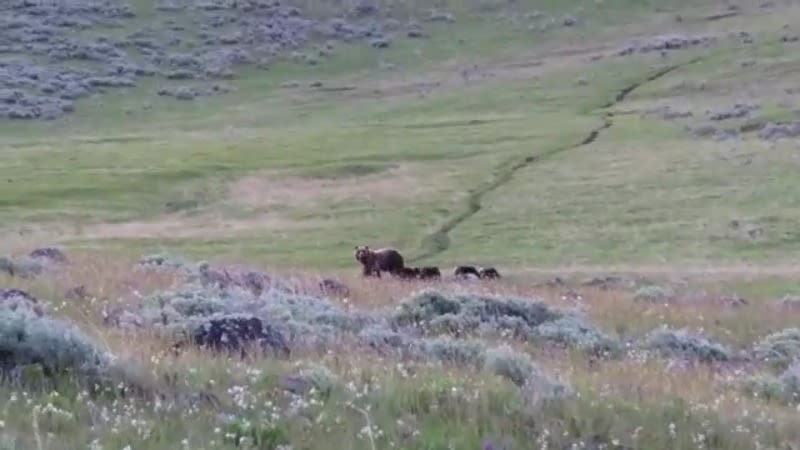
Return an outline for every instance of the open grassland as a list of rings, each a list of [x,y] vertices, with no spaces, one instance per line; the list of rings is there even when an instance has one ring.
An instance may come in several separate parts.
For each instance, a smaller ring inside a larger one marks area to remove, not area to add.
[[[14,122],[4,125],[2,216],[7,234],[29,233],[78,248],[104,241],[113,246],[156,248],[164,243],[198,255],[239,255],[272,265],[339,267],[350,265],[349,250],[356,241],[397,245],[408,253],[437,262],[459,258],[480,258],[522,266],[562,264],[649,263],[768,261],[790,258],[793,251],[793,151],[791,140],[769,144],[748,133],[735,140],[698,139],[682,127],[702,125],[706,110],[728,109],[751,98],[759,107],[748,120],[765,121],[791,117],[795,108],[784,92],[792,87],[792,59],[800,47],[780,39],[792,33],[779,24],[795,12],[793,8],[776,13],[761,9],[720,21],[701,20],[715,9],[687,9],[685,22],[675,23],[676,9],[650,14],[611,5],[585,6],[585,24],[538,33],[486,14],[434,33],[429,40],[405,41],[381,51],[355,44],[313,67],[278,61],[269,71],[243,70],[236,92],[186,103],[147,94],[146,85],[79,101],[77,111],[63,120],[41,123]],[[716,36],[717,42],[684,49],[620,56],[615,53],[636,38],[647,42],[660,32],[682,36]],[[758,245],[729,226],[733,220],[765,229]],[[694,115],[673,121],[646,112],[667,105]],[[751,32],[752,44],[729,33]],[[597,131],[589,145],[580,145]]]
[[[178,101],[176,91],[211,87],[207,78],[170,72],[75,100],[74,110],[54,120],[0,120],[0,254],[0,288],[17,288],[38,299],[35,307],[17,291],[0,291],[0,360],[5,377],[0,392],[0,449],[449,448],[789,449],[798,442],[800,391],[800,271],[794,262],[800,249],[798,168],[800,37],[800,8],[788,2],[596,1],[461,1],[436,4],[437,20],[423,2],[376,2],[372,17],[355,24],[421,21],[425,30],[412,39],[409,29],[338,40],[314,39],[222,77],[228,92]],[[164,45],[170,52],[215,51],[235,45],[260,56],[258,33],[242,19],[208,26],[235,9],[163,9],[164,2],[132,1],[133,18],[69,32],[72,39],[120,38],[142,43],[130,57],[136,63],[171,60],[147,49]],[[241,317],[257,319],[270,345],[284,341],[290,355],[249,353],[245,359],[174,344],[183,331],[196,334]],[[353,255],[354,245],[397,246],[410,266],[439,265],[445,277],[432,282],[363,278]],[[362,7],[355,3],[297,1],[297,16],[318,23]],[[501,270],[502,280],[457,281],[450,275],[457,264],[491,265]],[[64,249],[68,262],[44,262],[24,255],[42,245]],[[224,281],[215,287],[203,264],[175,259],[208,260]],[[2,48],[0,62],[23,56],[17,47]],[[293,41],[298,20],[276,24]],[[83,68],[106,61],[67,61]],[[211,37],[193,41],[198,26]],[[141,259],[157,251],[172,257]],[[145,26],[156,30],[130,38]]]

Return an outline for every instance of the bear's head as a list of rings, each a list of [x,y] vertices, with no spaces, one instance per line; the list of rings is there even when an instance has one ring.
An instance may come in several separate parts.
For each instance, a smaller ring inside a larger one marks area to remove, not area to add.
[[[354,254],[356,260],[363,264],[367,263],[369,256],[372,252],[369,246],[355,246],[355,250]]]

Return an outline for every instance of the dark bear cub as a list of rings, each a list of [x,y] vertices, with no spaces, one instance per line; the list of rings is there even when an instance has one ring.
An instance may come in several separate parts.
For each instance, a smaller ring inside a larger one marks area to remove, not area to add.
[[[374,275],[380,279],[382,270],[391,274],[396,274],[405,267],[403,257],[395,248],[382,248],[375,250],[370,249],[369,246],[356,246],[354,255],[356,260],[363,265],[363,276],[370,276]]]
[[[498,271],[493,267],[486,267],[480,269],[479,274],[480,278],[485,279],[499,279],[500,275]]]
[[[405,267],[396,272],[396,276],[402,279],[414,279],[419,278],[420,274],[420,269],[414,268]]]
[[[473,266],[459,266],[455,269],[454,274],[455,276],[461,278],[470,278],[472,275],[476,278],[480,278],[480,274],[478,270]]]
[[[441,273],[438,267],[432,266],[427,266],[420,269],[419,275],[420,279],[436,279],[441,278]]]

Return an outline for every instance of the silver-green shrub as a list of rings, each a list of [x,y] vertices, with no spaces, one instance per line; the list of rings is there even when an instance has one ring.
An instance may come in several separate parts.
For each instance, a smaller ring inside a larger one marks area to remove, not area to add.
[[[634,293],[634,301],[640,301],[656,303],[667,301],[674,295],[673,291],[668,288],[666,288],[656,285],[647,285],[641,287]]]
[[[508,379],[517,385],[522,386],[528,378],[534,375],[538,375],[540,370],[530,358],[527,354],[518,352],[506,346],[502,346],[489,349],[486,351],[485,362],[485,367],[494,373]]]
[[[160,267],[178,269],[188,266],[190,263],[184,258],[172,255],[160,253],[142,256],[137,263],[142,266],[156,267]]]
[[[706,362],[719,361],[730,361],[733,357],[732,350],[721,344],[684,329],[659,328],[653,331],[645,338],[644,347],[658,352],[665,356],[672,357],[677,357]]]
[[[795,405],[800,404],[800,360],[796,360],[791,364],[777,377],[770,375],[750,378],[743,383],[743,389],[745,392],[768,401],[775,401],[782,404]]]
[[[753,353],[756,358],[761,361],[780,368],[785,368],[794,360],[800,358],[800,328],[787,328],[768,335],[755,344],[753,348]]]
[[[4,369],[31,364],[40,364],[46,371],[54,373],[69,370],[84,374],[100,374],[105,372],[111,362],[111,355],[74,326],[62,321],[36,315],[24,310],[0,309],[0,363]]]
[[[621,350],[621,346],[618,340],[614,339],[594,325],[588,322],[585,318],[573,315],[566,315],[558,319],[541,324],[532,331],[533,335],[545,340],[558,343],[568,347],[584,350],[599,354],[617,355]]]
[[[11,276],[22,278],[33,278],[41,274],[45,269],[44,264],[38,259],[27,256],[16,257],[6,256],[0,256],[0,273],[5,273]]]
[[[190,282],[173,289],[156,293],[146,298],[144,307],[138,312],[144,323],[171,334],[189,332],[207,323],[210,319],[239,314],[253,315],[278,330],[293,347],[330,345],[343,335],[355,335],[367,326],[385,322],[378,314],[358,311],[348,312],[329,300],[280,290],[264,290],[259,297],[254,297],[251,292],[237,286],[204,286],[195,282]]]
[[[24,291],[17,289],[0,289],[0,310],[4,310],[17,311],[38,316],[42,316],[45,310],[42,303],[36,298]]]
[[[527,299],[490,297],[472,294],[447,295],[433,290],[426,290],[401,303],[390,316],[392,326],[405,330],[414,330],[425,335],[448,335],[460,337],[471,334],[489,336],[511,337],[531,341],[547,341],[600,354],[616,353],[620,348],[619,342],[576,313],[555,310],[543,303]]]
[[[480,368],[482,366],[486,356],[486,347],[482,342],[474,340],[459,340],[444,336],[431,338],[419,339],[413,341],[412,348],[417,351],[419,355],[427,359],[450,365],[466,367],[472,366]]]

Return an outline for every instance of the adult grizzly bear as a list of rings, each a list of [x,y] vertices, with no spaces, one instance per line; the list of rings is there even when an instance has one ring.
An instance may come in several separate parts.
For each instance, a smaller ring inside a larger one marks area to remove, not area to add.
[[[374,275],[379,278],[381,277],[380,272],[383,271],[395,274],[405,267],[403,257],[395,248],[382,248],[375,250],[370,249],[369,246],[355,246],[355,259],[363,265],[363,276],[369,276]]]

